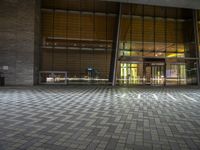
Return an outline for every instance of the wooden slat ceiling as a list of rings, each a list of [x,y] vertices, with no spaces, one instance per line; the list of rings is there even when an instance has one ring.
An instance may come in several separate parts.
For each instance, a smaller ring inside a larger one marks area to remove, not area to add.
[[[47,38],[48,37],[55,37],[80,39],[101,40],[105,41],[106,40],[113,40],[113,35],[115,23],[115,16],[100,16],[86,15],[82,15],[70,13],[67,14],[62,12],[56,12],[53,20],[53,13],[49,12],[42,12],[42,35]],[[144,18],[144,29],[143,28],[142,18],[135,18],[131,19],[126,17],[122,17],[121,26],[121,40],[130,40],[130,35],[131,33],[134,41],[141,41],[142,35],[143,30],[144,30],[144,41],[154,41],[153,36],[154,38],[154,20],[150,18]],[[167,24],[165,24],[165,21],[161,19],[155,19],[155,33],[156,41],[159,42],[163,41],[163,38],[165,34],[165,29],[167,29],[167,42],[176,42],[176,34],[177,32],[180,42],[184,41],[183,40],[183,26],[184,22],[178,22],[171,20],[167,20]],[[54,19],[54,24],[52,23]]]
[[[45,37],[62,37],[67,38],[65,37],[73,38],[78,39],[76,38],[86,39],[111,40],[113,39],[113,35],[115,23],[115,16],[98,16],[88,15],[84,15],[69,13],[68,14],[61,12],[56,12],[55,15],[51,12],[43,12],[42,15],[42,35]],[[54,22],[54,24],[53,25],[53,20]],[[53,15],[54,17],[54,19],[53,19]]]
[[[116,2],[129,3],[139,4],[152,5],[160,6],[175,7],[181,8],[194,9],[200,9],[200,1],[198,0],[103,0],[106,1],[112,1]]]
[[[118,13],[118,8],[119,4],[114,2],[108,2],[97,0],[49,0],[42,0],[42,8],[54,9],[69,10],[76,11],[80,11],[99,12],[106,13],[104,12],[111,13]],[[152,6],[147,5],[133,4],[132,7],[132,9],[130,4],[123,3],[122,10],[123,14],[129,14],[141,16],[143,15],[146,16],[153,16],[164,17],[167,15],[168,18],[190,18],[192,15],[192,11],[188,9],[174,8],[170,7]],[[155,15],[154,12],[154,8],[155,10]],[[144,8],[144,12],[143,10]]]
[[[42,0],[42,8],[48,8],[52,9],[52,8],[65,10],[80,11],[87,11],[91,12],[95,11],[97,12],[101,12],[106,13],[104,12],[113,13],[117,13],[118,11],[118,4],[113,2],[105,2],[97,0]],[[107,9],[108,8],[110,9]]]

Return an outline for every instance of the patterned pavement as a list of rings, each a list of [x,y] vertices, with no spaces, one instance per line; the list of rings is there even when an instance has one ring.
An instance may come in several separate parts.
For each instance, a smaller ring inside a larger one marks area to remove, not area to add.
[[[130,150],[134,149],[149,150],[154,149],[185,150],[189,149],[194,150],[200,149],[200,90],[196,87],[173,87],[169,88],[159,87],[116,87],[114,88],[107,86],[37,86],[35,87],[8,87],[0,88],[0,150],[94,150]]]

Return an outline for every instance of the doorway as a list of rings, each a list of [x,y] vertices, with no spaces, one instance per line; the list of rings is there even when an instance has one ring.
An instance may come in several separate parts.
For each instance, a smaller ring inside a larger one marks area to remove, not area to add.
[[[163,63],[145,63],[144,66],[144,70],[145,80],[144,80],[146,85],[164,85],[165,83],[165,64]]]
[[[121,70],[120,71],[120,84],[139,84],[138,73],[138,64],[132,63],[121,63],[120,66]]]

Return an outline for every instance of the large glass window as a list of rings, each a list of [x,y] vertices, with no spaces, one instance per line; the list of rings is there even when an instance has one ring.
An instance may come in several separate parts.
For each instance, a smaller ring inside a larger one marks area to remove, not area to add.
[[[155,21],[155,56],[158,57],[165,57],[166,46],[165,41],[165,26],[166,28],[165,19],[163,18],[156,18]]]
[[[197,68],[198,64],[197,65],[198,61],[196,60],[185,60],[186,62],[186,74],[187,78],[186,81],[187,79],[187,84],[195,84],[193,85],[197,84],[197,70],[198,72]]]
[[[143,39],[144,40],[143,47],[143,56],[146,57],[154,57],[154,48],[155,50],[154,43],[154,19],[151,17],[144,17],[144,23],[143,27],[144,25],[143,32],[144,32]]]
[[[176,62],[174,63],[169,61],[166,66],[166,84],[169,85],[185,85],[186,83],[186,65],[183,61],[183,63],[178,63]]]
[[[88,81],[92,80],[97,81],[107,81],[109,76],[111,56],[112,49],[115,29],[118,4],[111,2],[104,2],[96,0],[76,1],[70,0],[62,1],[64,0],[59,0],[55,2],[55,0],[43,0],[42,2],[41,19],[42,17],[41,29],[42,33],[41,54],[41,60],[40,71],[66,71],[68,78],[70,82],[83,81]]]
[[[120,50],[119,57],[124,55],[123,60],[135,61],[143,59],[143,64],[149,64],[146,69],[151,72],[149,76],[149,83],[153,85],[153,78],[159,76],[159,80],[154,80],[156,85],[158,83],[170,85],[169,84],[175,85],[194,84],[196,80],[192,77],[195,73],[190,73],[188,66],[190,64],[194,70],[195,65],[188,60],[186,62],[186,58],[196,58],[196,53],[194,41],[193,24],[191,21],[192,15],[191,10],[186,9],[152,6],[140,5],[140,6],[133,4],[122,4],[122,12],[120,42]],[[145,72],[146,66],[144,65],[143,79],[143,83],[148,83],[147,78],[148,75]],[[159,59],[163,65],[161,68],[152,66],[153,62],[159,63]],[[165,61],[165,66],[163,63],[163,58]],[[129,58],[125,59],[127,55]],[[146,58],[148,60],[146,63]],[[137,10],[140,8],[140,11]]]
[[[198,10],[198,27],[199,39],[199,56],[200,54],[200,10]],[[199,57],[200,59],[200,56]]]
[[[143,49],[143,42],[142,44],[143,38],[142,34],[143,32],[143,21],[142,17],[138,16],[132,16],[132,24],[131,26],[132,30],[131,37],[132,43],[131,41],[132,46],[131,47],[134,54],[134,56],[139,56],[140,58],[143,54],[142,55]]]
[[[122,12],[120,20],[119,46],[117,75],[121,83],[142,84],[150,83],[161,84],[195,84],[197,80],[197,60],[198,54],[196,50],[194,34],[194,28],[192,18],[192,10],[188,9],[175,8],[134,4],[122,3]],[[107,81],[113,68],[113,64],[116,41],[119,7],[119,3],[96,0],[87,0],[83,1],[79,0],[42,0],[41,21],[41,58],[40,71],[62,71],[66,72],[70,82],[82,82]],[[148,82],[147,81],[147,75],[145,71],[151,71]],[[200,10],[198,16],[198,20],[200,21]],[[153,64],[161,64],[162,67]],[[200,33],[200,22],[198,27]]]
[[[195,50],[193,46],[192,42],[186,42],[189,41],[193,41],[191,31],[185,32],[186,28],[187,22],[183,16],[184,9],[166,8],[162,8],[162,11],[159,7],[147,6],[139,7],[143,11],[136,17],[137,12],[133,12],[137,10],[135,5],[127,4],[123,4],[122,7],[121,30],[120,35],[120,51],[119,55],[122,56],[146,57],[169,58],[175,58],[194,57]],[[186,39],[185,36],[191,37]]]

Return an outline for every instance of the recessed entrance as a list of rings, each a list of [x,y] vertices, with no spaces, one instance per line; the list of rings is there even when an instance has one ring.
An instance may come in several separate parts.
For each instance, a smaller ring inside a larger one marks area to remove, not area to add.
[[[164,85],[165,83],[165,59],[144,59],[144,84],[149,85]]]
[[[119,84],[131,84],[138,85],[136,84],[151,85],[164,85],[165,83],[165,77],[166,69],[165,60],[163,59],[160,60],[156,59],[144,59],[143,62],[128,62],[130,61],[122,62],[120,64],[120,73]]]
[[[144,75],[145,73],[144,81],[146,85],[163,85],[164,83],[165,78],[164,77],[164,63],[146,63],[148,64],[144,64]]]
[[[121,76],[120,83],[123,84],[139,84],[138,73],[138,64],[130,63],[121,63],[121,67],[120,78]]]

